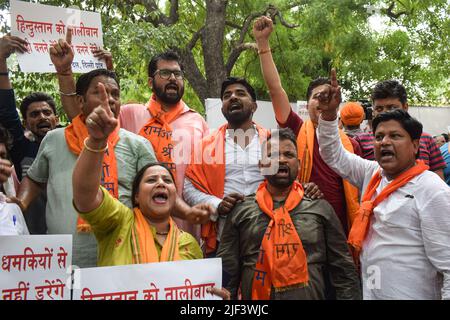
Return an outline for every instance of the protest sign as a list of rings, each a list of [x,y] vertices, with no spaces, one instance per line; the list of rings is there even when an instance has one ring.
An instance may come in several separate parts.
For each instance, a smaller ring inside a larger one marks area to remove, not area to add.
[[[0,300],[70,300],[70,296],[72,249],[72,235],[31,235],[29,236],[0,236]]]
[[[98,59],[94,57],[92,51],[103,47],[101,18],[99,13],[90,12],[69,8],[63,8],[26,2],[22,1],[11,0],[11,35],[20,37],[27,41],[27,52],[23,54],[18,54],[18,59],[20,67],[23,72],[37,72],[41,73],[50,72],[56,72],[49,55],[49,48],[60,39],[65,39],[68,28],[72,28],[72,48],[74,52],[74,60],[72,64],[73,73],[84,73],[95,69],[106,68],[104,61]]]
[[[211,300],[219,298],[206,292],[206,289],[214,287],[221,288],[222,280],[221,259],[215,258],[213,259],[187,260],[172,262],[166,262],[120,266],[95,268],[76,269],[74,275],[74,285],[73,300]]]

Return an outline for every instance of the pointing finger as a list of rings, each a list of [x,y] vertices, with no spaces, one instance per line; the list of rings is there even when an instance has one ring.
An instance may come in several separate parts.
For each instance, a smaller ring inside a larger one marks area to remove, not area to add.
[[[104,84],[99,82],[97,85],[98,86],[100,101],[101,99],[101,105],[108,115],[111,116],[112,114],[112,112],[109,106],[108,97]]]
[[[332,68],[331,71],[330,75],[331,79],[331,86],[333,87],[337,87],[338,85],[337,79],[336,72],[335,68]]]
[[[72,28],[68,28],[67,30],[66,37],[66,41],[70,46],[72,43]]]

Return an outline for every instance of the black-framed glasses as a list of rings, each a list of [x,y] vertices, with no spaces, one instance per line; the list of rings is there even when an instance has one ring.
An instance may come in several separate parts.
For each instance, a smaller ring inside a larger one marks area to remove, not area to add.
[[[154,74],[154,75],[159,74],[160,78],[166,80],[170,78],[172,74],[174,75],[175,79],[180,80],[184,78],[184,74],[183,71],[179,70],[175,70],[161,69],[162,70],[157,70]]]

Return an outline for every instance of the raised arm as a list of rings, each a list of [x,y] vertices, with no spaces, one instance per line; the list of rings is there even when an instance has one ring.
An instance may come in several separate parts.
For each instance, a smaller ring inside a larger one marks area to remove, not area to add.
[[[19,37],[11,36],[5,36],[2,38],[0,38],[0,89],[12,89],[12,86],[10,82],[6,59],[14,52],[24,53],[28,50],[26,48],[27,42]]]
[[[81,108],[76,98],[76,88],[72,70],[72,64],[74,57],[74,53],[71,46],[72,38],[72,29],[67,28],[66,39],[59,39],[58,42],[51,46],[50,51],[50,58],[56,69],[59,86],[60,95],[63,108],[70,122],[74,118],[81,112]]]
[[[263,16],[254,21],[253,33],[258,47],[258,52],[260,59],[261,68],[265,83],[269,91],[276,118],[279,123],[284,123],[286,122],[291,111],[291,108],[288,96],[282,86],[280,77],[272,57],[269,41],[269,37],[273,30],[273,23],[270,18]]]
[[[335,69],[331,70],[331,85],[323,86],[322,91],[318,93],[319,104],[318,109],[322,110],[319,118],[318,133],[319,150],[322,158],[329,167],[344,179],[348,180],[359,189],[362,189],[366,174],[374,171],[379,167],[377,162],[366,160],[345,150],[342,144],[338,128],[337,112],[341,99],[340,88],[337,82]]]
[[[16,104],[14,94],[10,80],[6,61],[12,52],[25,53],[27,42],[18,37],[4,36],[6,37],[0,38],[0,124],[6,128],[10,132],[13,137],[13,146],[10,151],[10,155],[14,164],[17,166],[16,169],[20,178],[22,178],[21,173],[20,161],[22,160],[28,140],[24,136],[24,129],[20,118],[16,108]]]
[[[118,125],[118,121],[114,117],[108,103],[108,97],[104,85],[101,83],[98,84],[99,93],[102,104],[93,110],[86,119],[86,124],[89,135],[85,142],[85,147],[80,154],[74,167],[72,183],[73,185],[73,201],[76,208],[81,212],[89,212],[99,207],[103,199],[103,194],[100,188],[103,157],[106,150],[108,137]]]
[[[106,67],[106,69],[110,71],[114,71],[113,58],[111,53],[110,52],[103,49],[99,49],[92,51],[92,52],[96,58],[100,59],[105,61]]]

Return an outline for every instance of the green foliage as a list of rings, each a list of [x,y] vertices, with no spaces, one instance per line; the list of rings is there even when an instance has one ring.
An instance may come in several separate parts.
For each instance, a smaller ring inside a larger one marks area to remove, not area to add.
[[[269,2],[279,9],[284,20],[291,24],[296,24],[297,28],[286,28],[277,17],[271,42],[275,61],[285,89],[292,101],[304,100],[308,82],[319,76],[327,76],[331,67],[336,67],[344,92],[349,99],[367,98],[374,84],[382,79],[395,78],[406,84],[411,104],[430,105],[448,105],[450,100],[449,78],[450,70],[450,8],[447,0],[339,0],[275,0]],[[105,46],[113,53],[116,70],[121,80],[122,102],[146,102],[151,94],[147,84],[147,64],[153,54],[169,48],[185,48],[194,35],[205,23],[206,13],[205,1],[179,0],[179,21],[172,25],[160,25],[156,27],[145,19],[159,17],[160,12],[150,12],[142,5],[133,5],[132,1],[94,0],[48,0],[41,3],[63,6],[77,5],[84,10],[92,10],[102,13]],[[235,0],[228,2],[226,13],[228,24],[225,29],[224,47],[216,50],[223,50],[225,62],[233,49],[238,43],[240,31],[230,25],[243,25],[246,17],[255,12],[264,12],[268,5],[267,1]],[[230,74],[247,77],[254,86],[260,99],[269,99],[260,71],[259,59],[255,51],[243,51]],[[14,70],[13,77],[17,96],[21,99],[28,91],[43,90],[58,96],[53,75],[26,74]],[[192,88],[187,83],[184,100],[192,107],[203,113],[203,105]],[[205,77],[205,63],[201,44],[199,40],[192,50],[197,66]],[[370,27],[369,21],[378,11],[380,16],[378,20],[384,27],[379,32]],[[169,1],[161,1],[160,10],[168,16],[170,9]],[[251,27],[243,42],[253,42]],[[5,32],[4,18],[0,17],[1,31]],[[0,9],[7,9],[8,3],[1,0]]]

